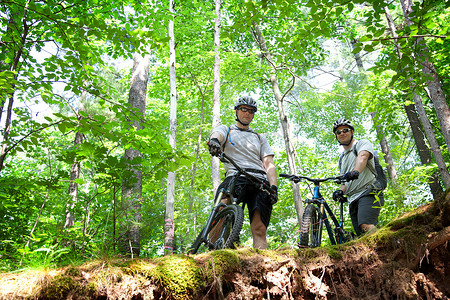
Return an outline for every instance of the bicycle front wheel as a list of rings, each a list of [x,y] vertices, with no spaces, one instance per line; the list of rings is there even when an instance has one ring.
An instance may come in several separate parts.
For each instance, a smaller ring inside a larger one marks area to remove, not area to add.
[[[300,227],[300,234],[299,247],[308,247],[312,248],[320,246],[320,225],[318,221],[318,210],[316,206],[310,204],[306,206],[302,219],[302,223]]]
[[[232,204],[225,207],[217,213],[213,220],[212,224],[208,230],[207,235],[207,244],[210,250],[222,249],[227,248],[235,248],[235,245],[239,243],[240,232],[242,228],[244,220],[244,214],[243,210],[241,206],[234,204]]]

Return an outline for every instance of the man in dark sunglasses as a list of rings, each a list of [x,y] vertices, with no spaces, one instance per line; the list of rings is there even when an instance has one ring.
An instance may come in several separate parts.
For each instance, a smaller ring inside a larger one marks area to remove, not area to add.
[[[249,127],[257,111],[257,103],[251,96],[243,96],[238,99],[234,107],[236,115],[236,123],[230,126],[220,125],[215,128],[212,133],[208,142],[209,151],[212,156],[218,156],[223,151],[242,168],[253,175],[267,182],[272,189],[277,192],[277,179],[276,168],[273,160],[274,154],[265,136],[257,133]],[[272,210],[272,199],[264,192],[247,183],[247,178],[240,176],[236,182],[236,195],[247,204],[249,215],[254,248],[265,249],[268,247],[266,236]],[[221,184],[218,189],[219,190],[228,184],[237,171],[233,165],[229,163],[225,163],[226,178]],[[227,203],[229,199],[223,198],[222,202]]]
[[[339,165],[340,173],[348,180],[352,180],[342,185],[340,189],[333,192],[333,199],[338,200],[346,195],[349,203],[349,211],[353,227],[357,235],[377,231],[376,226],[381,207],[384,203],[383,197],[379,197],[371,188],[376,180],[376,176],[373,145],[367,140],[363,139],[359,141],[354,139],[354,127],[351,121],[344,118],[339,118],[333,125],[333,132],[339,144],[343,146],[344,150],[339,160]]]

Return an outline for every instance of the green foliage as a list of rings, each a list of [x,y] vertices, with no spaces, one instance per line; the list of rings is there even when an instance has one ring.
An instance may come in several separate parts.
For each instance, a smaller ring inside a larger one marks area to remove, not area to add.
[[[202,1],[177,3],[175,16],[168,14],[166,4],[150,2],[97,2],[67,1],[28,2],[21,0],[2,4],[0,59],[0,100],[5,111],[9,97],[15,100],[10,134],[5,144],[8,152],[0,179],[0,249],[2,270],[38,265],[55,266],[93,257],[110,257],[116,253],[116,242],[119,236],[116,226],[124,216],[119,214],[122,182],[133,177],[123,156],[125,149],[139,149],[142,156],[132,161],[143,173],[140,232],[142,256],[155,257],[162,255],[164,244],[164,218],[167,171],[176,172],[175,232],[176,252],[182,253],[199,232],[209,213],[213,195],[211,180],[211,160],[205,144],[211,131],[212,111],[214,50],[214,3]],[[437,169],[434,164],[420,166],[402,107],[410,101],[406,92],[414,82],[415,92],[421,94],[428,78],[422,74],[420,62],[426,57],[434,62],[448,99],[449,9],[440,1],[416,2],[410,17],[414,25],[398,27],[398,35],[408,37],[397,40],[404,55],[399,59],[384,20],[385,1],[254,1],[223,2],[220,52],[221,64],[221,124],[234,124],[233,103],[239,95],[250,94],[258,99],[259,110],[251,127],[267,136],[274,150],[278,173],[288,173],[284,142],[279,126],[277,109],[269,79],[274,69],[267,62],[251,34],[256,23],[263,33],[276,67],[276,74],[294,137],[299,174],[315,177],[336,176],[339,147],[331,130],[332,123],[342,115],[352,120],[356,127],[356,138],[369,138],[375,145],[384,135],[387,139],[400,178],[385,191],[386,203],[380,217],[380,225],[384,225],[402,213],[431,200],[427,189],[427,179]],[[280,200],[274,208],[268,232],[270,248],[296,247],[298,228],[290,182],[278,179]],[[146,110],[143,116],[126,102],[131,74],[130,59],[135,51],[151,54]],[[170,88],[169,84],[167,20],[174,17],[175,24],[177,85],[177,147],[174,151],[168,144]],[[76,222],[73,228],[64,228],[64,221],[70,199],[68,192],[71,167],[80,162],[77,201],[72,210]],[[31,112],[29,105],[39,102],[47,104],[53,113],[41,117]],[[314,81],[314,76],[323,71],[330,72],[338,79],[324,89],[319,88],[329,79]],[[251,246],[251,234],[247,220],[241,237],[242,245]],[[428,116],[436,129],[438,122],[430,101],[424,100]],[[360,54],[369,70],[356,72],[354,54]],[[424,54],[414,41],[413,35],[422,36],[430,51]],[[398,3],[390,3],[389,7],[397,20],[404,20]],[[336,186],[324,184],[322,194],[329,199]],[[309,197],[311,188],[302,183],[300,187],[302,198]],[[79,146],[73,143],[76,132],[83,134],[84,140]],[[143,127],[139,131],[129,127],[130,122],[137,122]],[[443,145],[442,133],[436,130],[438,141]],[[216,260],[234,259],[224,254]],[[445,157],[449,157],[448,149],[442,149]],[[352,226],[346,216],[346,229]],[[376,111],[373,119],[368,115]],[[174,295],[181,291],[170,290]]]

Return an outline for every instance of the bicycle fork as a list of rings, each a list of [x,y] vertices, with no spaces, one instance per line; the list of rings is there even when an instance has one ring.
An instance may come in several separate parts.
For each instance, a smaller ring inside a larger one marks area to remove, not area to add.
[[[215,217],[220,209],[221,208],[226,206],[226,204],[220,202],[224,193],[225,189],[221,189],[216,198],[216,200],[214,204],[214,206],[209,216],[205,225],[204,230],[202,235],[202,239],[203,241],[207,241],[207,237],[205,231],[207,232],[209,227],[214,225],[213,222],[214,217]]]
[[[322,236],[322,232],[323,224],[324,222],[332,245],[336,245],[336,239],[334,238],[334,234],[331,227],[330,221],[328,219],[327,214],[327,212],[329,216],[333,216],[333,214],[329,206],[324,200],[321,194],[320,195],[319,187],[315,185],[314,190],[313,199],[315,199],[319,204],[319,240],[318,238],[319,243],[320,243]],[[338,224],[336,219],[332,218],[333,221],[336,228],[339,228],[339,224]],[[342,209],[341,212],[341,220],[343,219],[342,216]],[[316,245],[319,246],[321,245]]]

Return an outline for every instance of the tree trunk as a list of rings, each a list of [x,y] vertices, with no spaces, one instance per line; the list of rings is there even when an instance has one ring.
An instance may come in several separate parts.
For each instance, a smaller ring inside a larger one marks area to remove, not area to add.
[[[388,175],[393,185],[396,185],[397,178],[398,178],[397,174],[393,160],[388,143],[386,138],[379,126],[375,126],[377,134],[377,136],[382,136],[382,137],[380,141],[380,146],[384,155],[384,159],[387,166]],[[374,118],[375,114],[376,113],[371,113],[372,120]]]
[[[380,141],[380,146],[382,151],[384,155],[384,159],[387,166],[388,175],[393,185],[395,185],[397,178],[397,174],[392,156],[390,152],[390,149],[388,145],[387,140],[381,129],[379,125],[375,127],[377,135],[382,137]],[[359,52],[356,52],[354,55],[356,63],[360,72],[363,72],[364,70],[363,64]],[[353,50],[356,40],[352,38],[351,43]],[[372,120],[377,112],[370,113]]]
[[[450,175],[443,157],[441,150],[437,141],[431,124],[426,114],[421,98],[415,94],[414,99],[415,106],[417,110],[419,118],[421,122],[430,145],[432,152],[434,156],[445,187],[446,188],[450,188]]]
[[[196,156],[195,161],[192,165],[191,176],[190,192],[189,201],[188,212],[187,217],[189,218],[189,222],[193,226],[186,226],[186,232],[185,236],[189,236],[191,228],[195,234],[196,230],[196,216],[192,215],[194,203],[198,196],[194,194],[195,180],[196,173],[198,164],[200,157],[200,153],[202,137],[202,131],[204,120],[204,104],[205,96],[203,91],[199,88],[200,92],[202,95],[201,109],[200,118],[200,123],[195,154]],[[185,243],[180,243],[183,245]]]
[[[78,183],[74,181],[79,178],[80,172],[80,168],[81,164],[77,157],[75,157],[74,162],[71,169],[70,176],[69,188],[68,193],[70,198],[68,203],[66,212],[64,228],[70,228],[74,226],[75,220],[73,211],[77,202],[78,190]],[[82,144],[84,137],[81,132],[76,132],[74,142],[74,147],[77,148]],[[85,111],[84,102],[86,99],[87,91],[83,90],[79,106],[78,112]],[[83,117],[79,115],[78,119],[81,120]]]
[[[215,56],[214,69],[214,81],[213,104],[213,108],[212,129],[218,126],[220,122],[220,82],[221,84],[220,75],[220,41],[221,19],[221,8],[222,0],[215,0],[215,7],[216,15],[214,37]],[[220,183],[220,165],[218,157],[212,157],[212,180],[214,196]]]
[[[427,83],[431,100],[435,108],[435,111],[438,118],[442,133],[447,145],[447,149],[450,149],[450,108],[447,102],[437,73],[433,63],[430,60],[429,51],[423,38],[418,38],[416,41],[418,51],[418,56],[421,56],[425,59],[418,59],[423,69],[423,73],[427,78],[431,77],[432,79],[427,79]],[[412,2],[409,0],[400,0],[406,21],[407,26],[415,26],[414,22],[408,17],[412,11]]]
[[[420,160],[421,160],[422,165],[426,165],[432,163],[432,158],[423,133],[421,127],[420,121],[417,115],[417,113],[413,104],[404,107],[408,118],[415,142]],[[435,200],[439,198],[443,194],[443,190],[439,181],[438,172],[434,172],[430,177],[428,181],[432,195]]]
[[[170,113],[170,130],[171,134],[169,138],[169,143],[173,149],[176,149],[176,140],[177,120],[176,116],[177,110],[177,99],[176,80],[175,57],[174,19],[172,17],[169,21],[168,32],[169,30],[170,70],[170,96],[171,100]],[[164,230],[165,234],[165,255],[173,254],[174,244],[174,233],[175,229],[174,224],[175,190],[175,172],[168,172],[167,187],[166,209],[165,212],[165,226]],[[169,12],[174,13],[174,1],[170,0],[169,7]]]
[[[285,113],[283,101],[284,100],[281,94],[277,80],[276,73],[276,67],[272,59],[271,54],[268,50],[265,40],[257,24],[253,23],[254,32],[253,33],[259,47],[268,63],[273,67],[273,72],[270,77],[270,81],[272,85],[274,96],[277,102],[279,118],[282,127],[288,161],[289,171],[292,174],[297,174],[295,160],[296,162],[296,153],[292,142],[290,126],[288,119]],[[298,186],[298,184],[291,182],[293,193],[295,207],[299,224],[301,223],[303,212],[303,207],[301,197]]]
[[[419,116],[418,117],[416,108],[410,105],[404,107],[405,108],[410,124],[411,128],[418,151],[422,164],[428,164],[432,161],[429,149],[425,141],[424,133],[421,129]],[[438,199],[443,192],[442,188],[440,184],[437,172],[430,176],[429,183],[432,194],[434,199]],[[392,34],[394,38],[398,37],[395,24],[393,19],[388,8],[385,6],[385,14]],[[400,46],[397,44],[395,44],[397,53],[400,59],[402,58],[402,54]],[[414,100],[417,96],[414,94]]]
[[[383,135],[383,137],[380,142],[380,144],[382,151],[384,155],[384,159],[387,166],[387,169],[388,175],[394,185],[396,184],[398,176],[395,168],[393,160],[388,143],[387,144],[387,140]]]
[[[122,222],[120,231],[121,235],[119,249],[122,254],[129,254],[133,259],[134,255],[139,256],[140,252],[140,234],[141,212],[142,190],[142,171],[140,163],[132,163],[133,159],[141,157],[140,149],[134,149],[130,148],[125,150],[125,159],[129,162],[127,168],[134,178],[125,177],[123,180],[121,209],[124,219]],[[133,61],[133,68],[129,96],[129,103],[133,108],[137,108],[143,117],[145,110],[148,76],[150,61],[148,54],[144,57],[137,53],[135,53]],[[140,120],[136,120],[129,125],[139,130],[142,128]]]
[[[10,71],[14,72],[14,79],[17,79],[20,67],[20,61],[22,57],[23,53],[23,48],[26,42],[30,28],[26,21],[28,9],[29,2],[27,2],[24,8],[23,19],[20,25],[15,23],[10,26],[22,26],[23,31],[22,35],[17,43],[17,47],[18,49],[14,56],[14,57],[10,66]],[[11,129],[12,114],[14,99],[14,92],[7,96],[9,101],[7,111],[7,115],[4,128],[2,142],[2,146],[0,152],[0,173],[4,167],[4,163],[7,153],[9,152],[8,145],[9,134]],[[2,115],[4,102],[2,104],[2,109],[0,113],[0,121]],[[11,89],[15,89],[15,84],[12,84]]]

